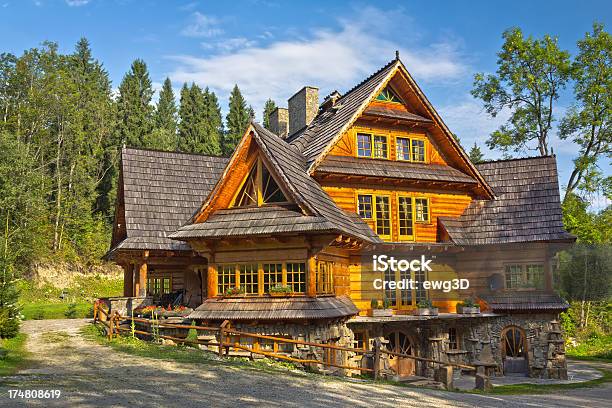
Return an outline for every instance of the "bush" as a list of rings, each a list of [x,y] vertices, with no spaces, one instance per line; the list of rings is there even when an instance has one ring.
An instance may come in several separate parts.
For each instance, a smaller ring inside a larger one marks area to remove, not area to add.
[[[433,304],[432,304],[431,300],[427,299],[419,302],[418,301],[417,307],[420,308],[426,308],[430,309],[433,308]]]
[[[77,307],[76,303],[70,303],[67,308],[66,312],[64,314],[66,318],[73,319],[77,317]]]
[[[8,307],[3,307],[5,308],[0,309],[0,338],[12,338],[16,336],[19,332],[20,326],[20,319],[18,315]]]

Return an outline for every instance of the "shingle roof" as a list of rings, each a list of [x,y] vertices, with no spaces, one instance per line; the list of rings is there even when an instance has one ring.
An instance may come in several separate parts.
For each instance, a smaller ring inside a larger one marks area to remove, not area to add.
[[[477,184],[475,179],[452,167],[443,165],[420,163],[405,162],[377,159],[368,159],[344,156],[327,156],[317,168],[315,173],[333,173],[337,174],[407,179],[420,180],[453,182]]]
[[[298,148],[302,153],[308,165],[315,160],[341,131],[345,126],[349,125],[359,110],[365,107],[364,105],[370,98],[376,89],[381,87],[386,77],[400,64],[399,60],[393,60],[378,71],[343,95],[335,104],[335,109],[331,109],[320,113],[306,129],[293,135],[290,135],[288,139],[292,145]]]
[[[394,109],[390,109],[382,106],[370,106],[364,111],[364,115],[368,115],[387,118],[392,119],[407,120],[416,122],[427,123],[432,123],[432,120],[416,114],[405,111],[398,110]]]
[[[123,184],[123,199],[125,207],[125,218],[127,237],[113,249],[150,249],[189,250],[188,246],[184,243],[166,238],[185,222],[201,204],[216,182],[227,162],[225,158],[183,153],[126,148],[122,152],[121,160]]]
[[[217,320],[270,320],[293,319],[300,320],[345,318],[358,314],[358,310],[349,298],[345,296],[332,297],[298,297],[282,298],[260,297],[234,297],[219,299],[207,299],[188,316],[192,319]]]
[[[459,245],[477,245],[501,243],[544,241],[570,241],[575,238],[563,229],[556,164],[555,157],[548,156],[523,159],[505,160],[488,162],[476,165],[496,194],[496,198],[492,200],[474,200],[459,218],[442,217],[438,219],[449,234],[452,241]]]
[[[544,311],[563,311],[569,309],[569,304],[555,293],[550,293],[538,291],[532,292],[520,292],[504,293],[488,295],[484,295],[478,296],[487,303],[493,312],[521,312]]]
[[[329,231],[337,231],[336,227],[324,218],[315,216],[305,216],[300,212],[277,206],[265,206],[263,207],[240,207],[218,210],[210,216],[205,222],[187,225],[171,236],[177,239],[237,237],[290,233],[299,233]]]

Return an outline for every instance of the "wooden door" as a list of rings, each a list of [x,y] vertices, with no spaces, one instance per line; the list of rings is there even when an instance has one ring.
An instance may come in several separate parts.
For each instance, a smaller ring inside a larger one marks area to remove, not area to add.
[[[510,326],[502,331],[501,344],[502,342],[502,353],[504,374],[528,374],[527,348],[525,334],[521,328],[514,326]]]
[[[391,351],[398,353],[410,355],[415,355],[413,345],[408,335],[401,331],[397,330],[390,333],[385,337],[389,341],[387,348]],[[393,356],[390,356],[390,365],[392,370],[399,376],[408,376],[415,375],[415,360],[409,358],[405,358]]]

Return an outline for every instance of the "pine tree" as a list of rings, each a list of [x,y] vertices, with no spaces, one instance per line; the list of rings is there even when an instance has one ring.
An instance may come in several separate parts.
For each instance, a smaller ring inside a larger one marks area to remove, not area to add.
[[[276,105],[274,101],[272,99],[268,99],[265,103],[264,107],[263,116],[263,125],[266,129],[270,129],[270,116],[272,112],[276,109]]]
[[[484,161],[484,156],[476,142],[475,141],[473,146],[470,150],[468,154],[470,159],[475,165]]]
[[[202,142],[198,149],[199,152],[211,155],[221,155],[221,137],[223,133],[223,125],[221,112],[217,97],[215,93],[207,88],[204,91],[204,113],[200,123],[202,130]]]
[[[166,78],[160,92],[153,119],[154,123],[154,129],[146,143],[148,147],[164,150],[173,151],[177,149],[177,109],[170,79]]]
[[[119,87],[119,97],[117,102],[118,112],[118,127],[121,142],[133,147],[146,147],[147,137],[151,132],[153,128],[152,113],[153,115],[153,108],[150,103],[153,95],[153,90],[147,67],[144,61],[137,59],[132,63],[130,71],[125,75]]]
[[[224,135],[222,143],[222,151],[225,156],[231,155],[246,129],[251,118],[251,111],[247,106],[246,102],[237,85],[235,85],[230,95],[229,102],[229,111],[226,117],[227,131]]]

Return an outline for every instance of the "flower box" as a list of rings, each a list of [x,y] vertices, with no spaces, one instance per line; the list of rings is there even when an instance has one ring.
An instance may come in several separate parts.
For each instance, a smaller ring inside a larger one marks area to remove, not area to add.
[[[439,312],[439,308],[418,308],[413,311],[414,315],[421,316],[437,316]]]
[[[269,292],[269,295],[272,297],[278,297],[276,298],[283,297],[288,297],[292,295],[292,293],[284,292]]]
[[[389,317],[393,316],[393,309],[372,309],[371,312],[372,317]]]
[[[480,307],[478,306],[471,307],[465,306],[460,306],[458,304],[456,310],[458,314],[479,314],[480,312]]]

